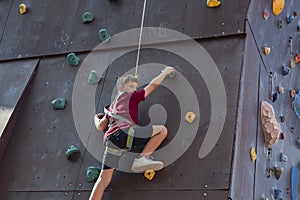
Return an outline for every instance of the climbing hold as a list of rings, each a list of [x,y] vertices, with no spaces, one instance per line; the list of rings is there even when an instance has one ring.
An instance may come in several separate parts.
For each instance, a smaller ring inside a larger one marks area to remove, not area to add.
[[[275,102],[278,98],[279,94],[276,92],[273,94],[272,101]]]
[[[22,3],[22,4],[19,5],[19,13],[21,14],[25,14],[27,11],[26,5]]]
[[[290,70],[288,67],[283,66],[282,69],[282,75],[284,76],[288,75],[288,74]]]
[[[254,161],[256,160],[256,153],[254,148],[252,147],[250,151],[251,160]]]
[[[273,12],[274,15],[276,16],[280,14],[284,8],[284,6],[285,0],[273,0],[272,8]]]
[[[285,133],[281,133],[280,135],[280,139],[283,140],[286,138],[286,134]]]
[[[300,54],[297,54],[295,58],[295,62],[297,65],[300,61]]]
[[[220,1],[216,0],[207,0],[207,6],[211,8],[213,7],[217,7],[222,3]]]
[[[278,89],[279,94],[284,94],[284,88],[281,86],[279,86]]]
[[[284,24],[283,20],[279,19],[281,20],[278,20],[278,27],[279,29],[283,28]]]
[[[99,32],[99,36],[101,41],[104,42],[108,42],[110,39],[110,35],[107,29],[100,29]]]
[[[274,170],[271,168],[270,167],[267,171],[268,173],[267,178],[270,178],[272,173],[273,173]]]
[[[287,162],[288,159],[286,155],[281,152],[280,155],[280,161],[283,162]]]
[[[295,142],[296,142],[298,148],[300,148],[300,138],[298,137],[297,137]]]
[[[192,112],[187,112],[185,115],[185,120],[190,123],[192,123],[193,122],[195,118],[195,114]]]
[[[290,90],[290,97],[294,98],[296,94],[296,91],[294,90]]]
[[[263,16],[265,20],[269,19],[270,14],[271,13],[266,10],[263,11]]]
[[[165,77],[167,78],[173,78],[174,77],[176,73],[174,72],[172,72]]]
[[[61,110],[65,108],[67,101],[63,98],[59,98],[52,100],[51,104],[52,104],[54,109],[57,110]]]
[[[296,200],[297,198],[297,193],[298,177],[298,168],[296,166],[292,165],[291,174],[291,187],[292,193],[291,197],[292,195],[292,200]]]
[[[282,123],[285,122],[285,117],[281,115],[280,118],[280,120]]]
[[[264,47],[263,50],[265,55],[269,55],[271,50],[270,47]]]
[[[294,20],[294,16],[287,16],[286,19],[287,24],[289,24]]]
[[[294,97],[294,107],[293,105],[294,109],[294,110],[298,118],[300,119],[300,93],[298,92]]]
[[[94,166],[91,166],[87,168],[86,175],[86,179],[89,183],[90,182],[97,180],[98,176],[99,178],[100,173],[100,169],[98,167]]]
[[[262,101],[261,106],[261,120],[265,143],[268,148],[271,147],[278,141],[280,133],[281,133],[281,128],[279,123],[276,119],[275,117],[275,113],[273,107],[268,102],[264,101]]]
[[[71,53],[67,55],[67,59],[69,64],[75,66],[77,66],[79,64],[80,58],[79,57],[74,54],[76,53]]]
[[[276,189],[274,189],[274,198],[277,199],[281,196],[282,192],[282,190]]]
[[[100,81],[101,77],[99,76],[95,70],[93,70],[89,73],[88,82],[91,84],[96,84]]]
[[[65,157],[70,160],[76,160],[79,156],[80,152],[79,148],[75,145],[70,145],[67,150],[65,154]]]
[[[89,12],[85,12],[82,16],[82,21],[83,23],[87,23],[93,21],[94,17],[93,19],[93,14]]]
[[[279,180],[282,174],[284,169],[281,167],[274,167],[275,174],[275,178],[278,180]]]
[[[147,169],[144,173],[144,177],[149,180],[151,181],[154,177],[155,173],[156,172],[152,169]]]

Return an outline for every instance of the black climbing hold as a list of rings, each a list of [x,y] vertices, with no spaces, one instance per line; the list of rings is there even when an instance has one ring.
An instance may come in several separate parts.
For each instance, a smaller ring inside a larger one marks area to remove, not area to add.
[[[93,19],[93,14],[89,12],[85,12],[82,16],[82,21],[83,23],[87,23],[93,21],[94,17]]]
[[[284,75],[284,76],[288,75],[288,74],[290,70],[288,67],[283,66],[282,69],[282,75]]]
[[[56,98],[58,99],[54,99],[51,103],[52,105],[55,110],[61,110],[65,108],[66,106],[67,101],[63,98]]]
[[[278,99],[279,93],[277,92],[276,91],[273,95],[272,101],[274,102]]]
[[[285,122],[285,117],[284,116],[280,116],[280,120],[282,123]]]
[[[110,35],[107,29],[100,29],[99,32],[99,36],[101,41],[104,42],[108,42],[110,39]]]
[[[278,23],[278,27],[279,29],[283,28],[284,24],[283,20],[279,20]]]
[[[86,179],[89,183],[90,182],[97,180],[98,176],[99,178],[100,173],[100,169],[98,167],[94,166],[91,166],[87,168],[86,175]]]
[[[78,159],[80,152],[79,148],[75,145],[70,145],[67,150],[65,154],[65,157],[70,160],[74,160]]]
[[[283,140],[286,138],[286,134],[285,133],[281,133],[280,135],[280,139]]]

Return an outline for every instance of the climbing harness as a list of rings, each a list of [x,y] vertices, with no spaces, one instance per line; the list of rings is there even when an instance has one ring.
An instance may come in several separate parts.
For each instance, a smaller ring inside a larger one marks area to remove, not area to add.
[[[132,147],[134,135],[134,128],[137,126],[135,125],[131,127],[130,127],[127,133],[126,148],[127,149],[120,149],[111,147],[108,145],[106,145],[106,151],[109,153],[120,157],[123,156],[126,150],[130,150]],[[116,103],[119,98],[125,92],[118,92],[120,93],[116,96],[114,101],[113,102],[113,107],[112,111],[109,111],[109,105],[105,107],[104,108],[104,113],[108,115],[112,118],[118,121],[122,121],[130,124],[134,124],[133,122],[119,115],[115,114],[116,108]],[[116,123],[115,121],[114,123],[112,119],[109,124],[109,127],[112,127]]]

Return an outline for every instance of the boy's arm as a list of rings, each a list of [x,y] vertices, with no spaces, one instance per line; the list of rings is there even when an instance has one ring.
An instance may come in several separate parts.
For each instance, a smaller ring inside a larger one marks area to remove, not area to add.
[[[152,93],[163,81],[167,75],[175,71],[176,70],[172,67],[166,67],[158,76],[153,79],[152,80],[144,89],[145,91],[145,97],[146,97]]]
[[[103,113],[99,113],[101,114],[95,114],[94,119],[94,123],[97,129],[101,131],[105,130],[107,128],[109,120],[106,117]]]

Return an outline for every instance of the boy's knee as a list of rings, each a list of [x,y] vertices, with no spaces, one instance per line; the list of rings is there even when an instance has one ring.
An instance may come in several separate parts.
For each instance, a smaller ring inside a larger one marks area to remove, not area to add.
[[[167,128],[163,125],[162,126],[161,133],[165,138],[167,136],[168,132]]]

